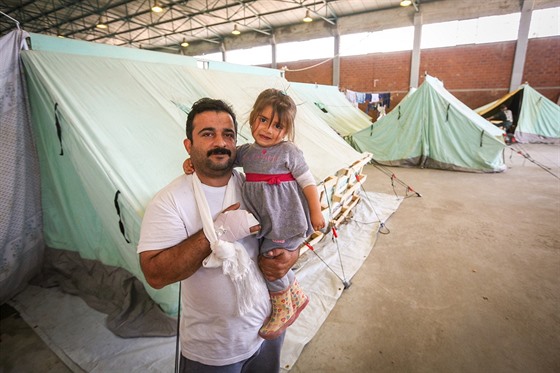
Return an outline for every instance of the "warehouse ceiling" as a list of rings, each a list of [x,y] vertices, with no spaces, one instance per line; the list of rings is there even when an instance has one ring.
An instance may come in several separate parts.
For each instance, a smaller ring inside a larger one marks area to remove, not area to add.
[[[315,23],[320,22],[335,26],[339,18],[395,8],[399,8],[400,0],[157,0],[88,0],[84,1],[72,0],[3,0],[0,10],[9,17],[0,14],[0,36],[5,34],[17,27],[16,20],[25,31],[107,44],[149,49],[177,48],[182,42],[195,43],[202,42],[220,44],[226,38],[232,38],[232,30],[236,27],[242,34],[253,33],[263,36],[272,36],[275,30],[303,23],[303,19],[307,12]],[[411,6],[417,9],[422,4],[439,0],[415,0]],[[155,5],[160,5],[161,11],[156,13],[150,9]],[[106,28],[96,27],[100,23],[106,24]]]

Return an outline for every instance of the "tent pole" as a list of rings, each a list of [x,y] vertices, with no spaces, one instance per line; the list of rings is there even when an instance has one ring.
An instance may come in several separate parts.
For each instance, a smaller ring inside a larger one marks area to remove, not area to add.
[[[3,12],[1,10],[0,13],[1,14],[8,18],[16,23],[16,26],[19,31],[20,29],[20,22]]]

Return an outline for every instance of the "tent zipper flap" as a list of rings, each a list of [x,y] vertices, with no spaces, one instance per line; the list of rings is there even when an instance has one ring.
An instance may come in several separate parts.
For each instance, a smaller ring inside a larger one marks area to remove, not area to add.
[[[116,194],[115,192],[114,203],[115,207],[117,212],[117,214],[119,217],[119,227],[120,231],[128,244],[130,241],[126,236],[124,226],[122,219],[119,205],[118,201],[119,193],[120,195],[120,190],[117,190]]]
[[[55,123],[57,134],[59,140],[60,146],[60,154],[58,155],[62,156],[64,155],[63,151],[62,138],[62,131],[59,119],[57,114],[58,112],[58,103],[55,103],[54,109],[55,119]]]

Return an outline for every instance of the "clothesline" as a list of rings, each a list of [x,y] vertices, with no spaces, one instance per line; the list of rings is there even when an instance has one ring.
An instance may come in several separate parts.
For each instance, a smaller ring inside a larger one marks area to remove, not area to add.
[[[345,94],[348,100],[357,106],[359,104],[364,103],[368,103],[368,109],[370,104],[375,104],[385,106],[385,108],[389,108],[390,104],[390,99],[391,93],[383,93],[359,92],[346,89]]]
[[[307,70],[318,66],[330,61],[334,59],[334,57],[331,57],[311,66],[305,67],[306,68],[294,69],[290,69],[286,66],[283,66],[282,69],[283,71],[294,72],[299,72]]]

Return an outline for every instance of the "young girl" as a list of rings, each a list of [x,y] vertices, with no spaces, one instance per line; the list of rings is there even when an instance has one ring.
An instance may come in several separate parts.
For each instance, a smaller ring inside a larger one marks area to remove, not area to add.
[[[260,93],[253,106],[249,120],[254,143],[237,147],[236,165],[243,167],[246,175],[246,181],[243,187],[243,200],[247,208],[259,221],[262,229],[256,234],[260,242],[260,253],[265,256],[271,249],[280,248],[297,251],[306,238],[316,230],[324,229],[325,221],[322,213],[316,184],[302,153],[293,142],[295,132],[294,124],[297,108],[293,99],[281,91],[270,88]],[[300,287],[292,270],[283,278],[267,283],[272,305],[272,313],[258,333],[263,339],[274,339],[283,333],[286,328],[293,323],[310,300]],[[191,174],[192,168],[186,161],[184,171]]]

